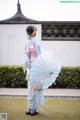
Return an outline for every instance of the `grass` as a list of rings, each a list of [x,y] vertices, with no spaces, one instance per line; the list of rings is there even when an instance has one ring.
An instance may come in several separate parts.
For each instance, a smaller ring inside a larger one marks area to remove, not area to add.
[[[39,110],[39,114],[35,116],[31,116],[25,115],[25,112],[27,108],[27,98],[23,97],[25,98],[13,97],[0,97],[0,113],[7,113],[7,115],[8,119],[6,120],[80,120],[80,99],[76,98],[78,99],[72,98],[74,99],[70,98],[69,99],[53,98],[45,98],[45,104],[43,108],[44,109]]]

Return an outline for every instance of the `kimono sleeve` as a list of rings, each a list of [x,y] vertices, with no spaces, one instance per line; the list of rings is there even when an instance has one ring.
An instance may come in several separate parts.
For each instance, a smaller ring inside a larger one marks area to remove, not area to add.
[[[44,50],[42,43],[40,40],[37,40],[37,44],[36,47],[37,51],[37,55],[41,54]]]
[[[30,54],[28,50],[28,45],[29,44],[25,43],[24,54],[23,67],[23,69],[24,73],[27,69],[27,64],[30,60]]]

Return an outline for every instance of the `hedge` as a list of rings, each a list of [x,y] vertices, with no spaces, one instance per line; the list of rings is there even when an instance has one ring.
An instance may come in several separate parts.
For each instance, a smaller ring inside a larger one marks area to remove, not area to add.
[[[26,88],[27,86],[27,82],[25,78],[26,75],[24,74],[22,66],[0,66],[0,87],[4,87],[19,88]],[[79,90],[80,86],[80,66],[74,67],[68,67],[70,66],[64,67],[64,65],[61,69],[61,71],[59,75],[56,80],[56,84],[51,84],[53,85],[48,88],[78,88]]]
[[[23,70],[21,66],[0,66],[0,87],[10,87],[14,88],[17,87],[15,88],[20,87],[26,87],[27,85],[27,83],[25,79],[25,73],[24,75]]]
[[[80,89],[80,66],[75,67],[71,67],[67,66],[68,67],[62,67],[61,71],[57,79],[56,80],[56,85],[53,84],[51,87],[52,89],[53,87],[60,88],[75,88]]]

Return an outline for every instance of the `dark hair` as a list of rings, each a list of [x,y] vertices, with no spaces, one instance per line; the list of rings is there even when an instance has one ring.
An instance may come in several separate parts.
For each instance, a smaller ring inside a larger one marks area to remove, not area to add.
[[[30,35],[35,31],[35,28],[37,30],[35,26],[28,26],[26,29],[27,34]]]

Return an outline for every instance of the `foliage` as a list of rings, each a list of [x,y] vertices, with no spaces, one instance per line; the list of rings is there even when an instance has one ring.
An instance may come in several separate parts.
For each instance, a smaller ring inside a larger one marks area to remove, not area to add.
[[[26,75],[24,74],[22,66],[0,66],[0,87],[10,87],[14,88],[18,87],[16,88],[20,87],[18,88],[23,87],[27,87],[27,82],[25,78],[26,78]],[[53,87],[58,88],[80,88],[80,66],[74,67],[68,67],[70,66],[64,67],[64,65],[61,69],[61,71],[58,77],[57,78],[55,83],[57,84],[54,84],[53,82],[52,86],[49,87],[51,88],[55,88]]]

